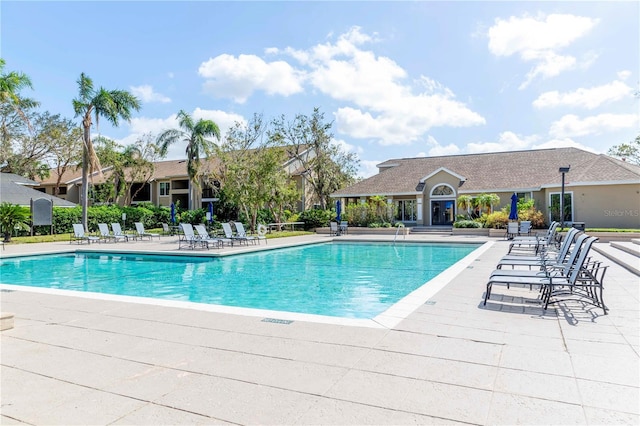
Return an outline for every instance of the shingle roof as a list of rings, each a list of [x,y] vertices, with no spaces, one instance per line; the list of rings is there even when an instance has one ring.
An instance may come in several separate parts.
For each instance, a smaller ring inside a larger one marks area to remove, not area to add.
[[[388,160],[378,165],[380,173],[334,193],[333,197],[406,194],[415,194],[417,186],[421,180],[439,169],[444,168],[464,178],[464,182],[459,189],[460,193],[487,192],[507,192],[521,190],[532,190],[548,186],[558,186],[560,180],[558,168],[571,165],[570,172],[566,175],[567,185],[614,183],[640,183],[640,167],[600,154],[596,154],[575,148],[556,148],[535,150],[448,156],[394,159]]]
[[[0,173],[0,201],[29,207],[31,199],[45,198],[53,201],[53,206],[66,207],[74,207],[77,205],[70,202],[54,196],[43,193],[25,185],[26,182],[30,185],[38,183],[28,179],[22,178],[16,175]]]

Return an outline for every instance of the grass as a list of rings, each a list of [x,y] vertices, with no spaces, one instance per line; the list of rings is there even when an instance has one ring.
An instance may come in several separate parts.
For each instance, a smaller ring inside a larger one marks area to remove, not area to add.
[[[12,237],[10,244],[26,244],[33,243],[56,242],[70,242],[70,233],[63,233],[65,234],[43,235],[16,237]],[[313,232],[305,231],[281,231],[277,232],[272,232],[265,235],[267,239],[279,238],[314,234]],[[162,233],[162,229],[150,229],[149,232],[156,233]],[[176,238],[174,237],[166,237],[169,238]]]

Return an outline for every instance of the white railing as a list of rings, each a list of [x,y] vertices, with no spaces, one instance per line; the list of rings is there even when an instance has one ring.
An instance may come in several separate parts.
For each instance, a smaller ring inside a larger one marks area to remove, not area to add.
[[[399,222],[397,225],[397,229],[394,238],[394,244],[396,240],[399,232],[401,228],[404,228],[404,224]],[[406,233],[404,233],[404,239],[406,239]]]

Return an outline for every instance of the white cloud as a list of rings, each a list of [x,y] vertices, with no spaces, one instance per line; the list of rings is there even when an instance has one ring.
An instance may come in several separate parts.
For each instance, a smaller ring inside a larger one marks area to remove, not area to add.
[[[348,143],[342,139],[335,139],[335,138],[331,140],[331,144],[338,146],[340,150],[347,153],[351,152],[357,154],[361,154],[365,151],[364,150],[361,146],[354,145]]]
[[[587,89],[583,87],[572,92],[561,93],[557,91],[552,91],[543,93],[533,102],[533,106],[539,109],[562,106],[574,107],[582,107],[588,109],[593,109],[603,104],[619,100],[632,95],[633,89],[621,81],[614,81],[607,84]]]
[[[626,128],[631,128],[639,124],[639,120],[637,114],[613,114],[607,113],[581,118],[572,114],[565,115],[559,120],[552,124],[548,134],[555,138],[565,138],[601,134],[607,132],[617,131]]]
[[[560,139],[552,139],[539,144],[535,144],[531,146],[531,149],[540,149],[557,148],[572,147],[596,153],[598,153],[592,148],[584,145],[574,141],[569,138],[562,138]]]
[[[598,24],[599,20],[595,19],[567,14],[552,14],[535,17],[528,16],[518,17],[511,16],[507,19],[496,19],[495,24],[488,29],[487,34],[489,41],[488,47],[491,53],[497,56],[506,56],[519,55],[524,62],[534,62],[534,67],[528,73],[520,88],[524,88],[535,78],[539,76],[546,78],[552,77],[579,65],[585,66],[594,61],[594,56],[592,52],[580,63],[571,55],[557,53],[586,35]]]
[[[451,143],[445,146],[441,145],[433,136],[429,135],[426,142],[429,147],[428,152],[428,156],[435,156],[455,155],[461,152],[460,148],[456,144]],[[427,156],[424,152],[417,156]]]
[[[170,98],[154,91],[152,85],[143,85],[139,86],[130,86],[131,93],[135,96],[139,98],[144,102],[154,102],[167,103],[172,102]]]
[[[360,169],[357,177],[363,178],[367,178],[373,176],[379,172],[377,165],[383,162],[383,160],[361,160],[360,165]]]
[[[239,103],[244,103],[254,91],[261,90],[271,95],[277,95],[288,96],[303,91],[302,83],[304,79],[304,73],[295,69],[286,62],[282,61],[267,62],[255,55],[241,55],[237,57],[227,54],[222,54],[201,64],[198,70],[199,75],[206,79],[203,85],[205,92],[220,98],[230,98]]]
[[[496,142],[473,143],[469,143],[466,148],[467,153],[505,152],[503,151],[523,150],[528,149],[534,142],[538,140],[538,136],[522,136],[510,131],[505,131],[500,134]]]
[[[177,119],[177,114],[173,114],[166,118],[148,118],[142,117],[136,118],[132,118],[129,124],[130,134],[116,142],[126,146],[132,144],[141,136],[146,133],[150,133],[157,136],[165,130],[172,129],[178,129],[179,125]],[[219,126],[222,138],[226,134],[227,130],[237,121],[245,123],[247,121],[242,116],[218,110],[204,110],[197,107],[191,114],[194,119],[207,119],[212,120]],[[164,159],[170,160],[186,158],[185,150],[185,146],[177,142],[169,147],[167,158]]]

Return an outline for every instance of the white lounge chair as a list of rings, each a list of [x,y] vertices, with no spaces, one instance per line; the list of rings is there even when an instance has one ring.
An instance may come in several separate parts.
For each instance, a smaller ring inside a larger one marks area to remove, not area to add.
[[[182,230],[183,235],[179,239],[179,249],[186,245],[189,249],[194,249],[197,247],[208,248],[208,243],[207,243],[194,234],[194,230],[192,225],[188,223],[181,223],[180,226]]]
[[[129,241],[129,239],[135,239],[137,235],[133,234],[127,234],[123,232],[119,223],[115,222],[116,223],[111,223],[113,234],[115,236],[118,238],[124,237],[126,241]]]
[[[100,238],[105,241],[110,240],[116,242],[120,240],[127,241],[128,239],[126,235],[118,235],[112,234],[109,230],[108,225],[105,223],[99,223],[98,226],[99,230]]]
[[[234,235],[230,224],[228,223],[222,223],[222,228],[226,238],[231,241],[232,246],[234,241],[238,241],[241,245],[243,242],[248,245],[248,241],[246,237],[241,237],[237,235]]]
[[[205,242],[208,249],[212,245],[218,248],[223,247],[225,241],[227,241],[226,239],[222,239],[213,237],[210,237],[204,225],[195,225],[194,227],[198,237],[201,241]]]
[[[243,224],[240,222],[233,222],[234,225],[236,229],[236,236],[239,238],[243,238],[248,242],[255,244],[258,242],[258,238],[254,236],[251,236],[247,235],[246,231]]]
[[[160,238],[160,234],[154,233],[149,233],[145,231],[144,226],[141,222],[137,222],[133,223],[135,224],[137,234],[139,238],[148,237],[150,240],[154,237],[158,237],[159,240]]]
[[[84,230],[83,224],[73,224],[73,228],[74,232],[71,237],[71,242],[77,242],[78,244],[82,243],[86,241],[89,245],[92,242],[99,242],[101,237],[87,235]]]

